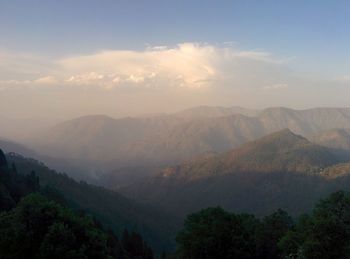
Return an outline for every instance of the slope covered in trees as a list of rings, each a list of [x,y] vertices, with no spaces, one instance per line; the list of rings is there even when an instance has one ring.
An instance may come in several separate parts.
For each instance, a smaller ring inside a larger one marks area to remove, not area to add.
[[[40,188],[39,179],[33,170],[28,176],[19,174],[14,163],[10,169],[4,153],[0,149],[0,258],[7,258],[116,258],[133,259],[140,258],[153,259],[153,252],[143,240],[139,234],[132,232],[130,236],[126,229],[121,240],[111,231],[105,231],[95,219],[83,213],[77,213],[67,207],[68,204],[60,194],[50,187]]]
[[[283,208],[293,215],[297,215],[310,209],[315,201],[336,190],[349,187],[349,175],[344,166],[342,173],[336,173],[335,170],[343,158],[331,149],[314,144],[288,130],[283,130],[246,144],[238,148],[223,154],[208,154],[173,167],[166,168],[154,176],[125,188],[119,189],[126,195],[134,199],[143,201],[158,207],[161,207],[178,215],[182,216],[205,207],[219,205],[227,209],[238,212],[247,212],[259,215],[266,215],[279,208]],[[331,179],[330,175],[336,176]]]
[[[39,178],[41,186],[48,186],[59,191],[70,206],[75,209],[84,211],[92,215],[101,222],[105,227],[110,228],[117,233],[122,233],[125,228],[131,231],[137,231],[154,247],[160,251],[173,248],[173,238],[179,225],[179,221],[170,215],[165,213],[159,209],[137,203],[130,200],[121,195],[116,192],[82,182],[77,182],[71,178],[64,174],[57,173],[56,171],[50,169],[38,161],[20,156],[16,154],[8,154],[7,159],[9,164],[15,164],[19,175],[27,175],[34,171]]]

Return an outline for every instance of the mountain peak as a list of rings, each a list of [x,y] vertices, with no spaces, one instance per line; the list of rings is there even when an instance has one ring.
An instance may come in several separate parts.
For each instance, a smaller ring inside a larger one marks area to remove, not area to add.
[[[260,112],[262,113],[260,114],[275,114],[286,113],[295,112],[296,110],[290,108],[279,106],[281,107],[272,107],[266,108]]]
[[[279,171],[280,172],[299,172],[306,173],[317,172],[323,168],[338,162],[338,160],[332,152],[328,149],[312,143],[303,137],[294,133],[288,129],[283,129],[283,130],[273,133],[262,138],[244,145],[240,148],[231,151],[228,156],[228,166],[244,171],[269,172]]]
[[[233,115],[240,114],[247,116],[253,116],[257,115],[259,111],[257,110],[245,108],[237,106],[228,107],[212,106],[196,106],[198,107],[194,107],[175,113],[176,116],[178,116],[186,118],[211,118],[229,116]]]
[[[270,150],[275,152],[279,152],[282,150],[289,149],[296,146],[307,145],[312,144],[308,140],[301,136],[294,133],[289,129],[285,127],[285,129],[275,132],[254,141],[248,143],[237,149],[240,150]]]
[[[310,142],[305,138],[294,133],[288,129],[283,130],[273,133],[254,141],[245,144],[238,148],[223,154],[205,158],[197,158],[167,170],[165,176],[172,176],[190,179],[195,179],[231,173],[248,172],[262,172],[266,173],[273,172],[288,172],[311,173],[317,172],[323,168],[338,162],[336,158],[327,148],[319,146]]]
[[[291,130],[288,128],[284,128],[284,129],[274,132],[264,137],[265,138],[271,138],[276,137],[274,138],[281,137],[291,137],[301,139],[305,139],[301,136],[296,134]]]

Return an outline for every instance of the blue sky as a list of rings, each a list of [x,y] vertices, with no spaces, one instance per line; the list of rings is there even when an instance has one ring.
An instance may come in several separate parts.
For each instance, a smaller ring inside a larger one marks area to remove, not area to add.
[[[98,112],[119,115],[112,104],[122,92],[137,103],[135,96],[147,93],[147,97],[139,97],[150,101],[176,95],[173,91],[179,92],[179,96],[188,96],[188,102],[172,106],[169,111],[199,104],[222,105],[242,105],[262,107],[286,104],[295,107],[350,105],[344,96],[349,93],[350,71],[350,1],[311,1],[262,1],[236,0],[226,1],[89,1],[85,0],[35,1],[1,0],[0,5],[0,86],[3,98],[10,100],[21,92],[23,100],[40,94],[41,98],[53,98],[59,95],[72,95],[72,88],[63,87],[74,83],[74,91],[85,91],[97,97],[96,105],[77,112],[85,103],[78,98],[71,101],[82,105],[71,108],[76,114]],[[116,97],[107,109],[99,109],[104,93],[100,95],[86,85],[98,85]],[[320,88],[321,96],[310,101],[299,97],[311,93]],[[152,106],[149,111],[164,110],[163,104]],[[131,114],[146,110],[142,107],[131,109]],[[210,87],[198,87],[198,82],[209,82]],[[176,90],[165,87],[162,91],[160,85],[176,85]],[[191,86],[189,92],[184,92],[184,85]],[[151,49],[156,46],[166,46],[166,49]],[[53,110],[58,114],[61,108],[57,106]],[[208,97],[195,98],[206,93]],[[173,64],[165,61],[173,58]],[[199,89],[195,94],[193,88]]]
[[[350,1],[326,1],[322,0],[314,1],[252,1],[248,0],[236,1],[111,1],[104,0],[100,1],[69,0],[53,1],[34,1],[2,0],[0,4],[0,46],[5,48],[54,54],[58,51],[64,53],[73,53],[103,49],[128,48],[137,49],[144,48],[145,44],[162,45],[171,45],[183,42],[201,42],[218,43],[233,41],[247,49],[261,48],[282,55],[300,56],[305,55],[312,57],[329,56],[340,59],[348,52],[347,47],[350,42],[349,26],[350,20]]]

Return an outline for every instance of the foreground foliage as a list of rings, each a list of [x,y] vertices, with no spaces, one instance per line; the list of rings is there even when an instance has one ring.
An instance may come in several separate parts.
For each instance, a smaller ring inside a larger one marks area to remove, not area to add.
[[[58,191],[64,198],[68,207],[77,210],[82,210],[87,212],[103,224],[104,227],[112,229],[116,233],[123,233],[125,228],[131,232],[135,231],[140,234],[155,249],[159,251],[166,250],[173,250],[175,245],[174,239],[182,221],[178,220],[171,215],[151,206],[145,205],[126,198],[117,192],[100,187],[88,184],[82,181],[78,182],[63,173],[59,173],[49,168],[39,161],[23,157],[17,154],[7,154],[7,163],[16,165],[19,175],[26,176],[30,176],[31,171],[35,171],[36,175],[40,178],[40,187],[47,189],[47,186],[51,187]]]
[[[183,230],[178,234],[177,239],[178,248],[177,253],[178,258],[192,259],[266,258],[350,258],[350,194],[340,191],[332,194],[327,198],[320,201],[315,207],[311,215],[303,215],[295,223],[284,210],[278,210],[274,213],[260,220],[249,214],[232,214],[219,207],[205,209],[188,216],[185,222]]]
[[[90,258],[153,259],[153,252],[138,233],[134,232],[130,233],[125,229],[121,240],[111,231],[105,231],[99,222],[82,212],[78,213],[66,206],[66,201],[60,193],[50,187],[40,188],[39,179],[33,171],[30,175],[19,175],[15,166],[10,169],[1,150],[0,151],[0,258],[73,258]]]

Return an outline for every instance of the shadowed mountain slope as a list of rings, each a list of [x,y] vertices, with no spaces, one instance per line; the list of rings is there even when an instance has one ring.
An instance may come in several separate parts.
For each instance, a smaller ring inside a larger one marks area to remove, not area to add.
[[[101,187],[90,185],[84,182],[78,182],[69,177],[65,174],[59,173],[49,168],[42,163],[36,160],[22,157],[21,155],[12,153],[7,155],[7,160],[9,164],[14,164],[19,173],[27,175],[34,170],[40,179],[40,184],[44,186],[48,185],[58,190],[71,205],[71,207],[88,212],[94,216],[107,227],[116,231],[116,233],[121,233],[125,227],[130,230],[136,230],[144,236],[155,248],[160,250],[172,248],[174,236],[178,227],[178,223],[177,219],[161,211],[161,210],[132,201],[117,192],[108,190]]]
[[[293,133],[288,129],[285,129],[244,145],[236,149],[220,155],[210,154],[194,159],[177,166],[167,168],[163,170],[163,176],[168,177],[176,177],[192,179],[238,172],[293,172],[310,173],[317,172],[323,168],[341,162],[329,149],[312,143],[300,136]]]
[[[221,154],[210,154],[196,158],[176,166],[165,168],[155,176],[139,182],[120,190],[127,196],[161,207],[178,215],[183,216],[187,213],[206,207],[220,205],[230,210],[237,211],[246,211],[261,215],[265,215],[280,207],[285,209],[294,214],[305,212],[313,202],[331,190],[335,189],[339,186],[330,181],[322,174],[324,170],[342,161],[332,150],[312,143],[300,136],[293,133],[289,130],[285,129],[244,145],[231,151]]]

